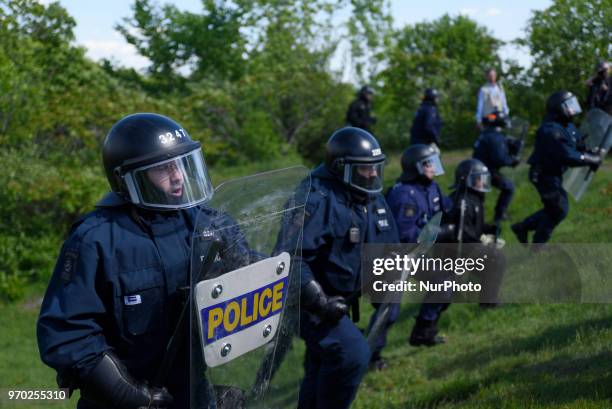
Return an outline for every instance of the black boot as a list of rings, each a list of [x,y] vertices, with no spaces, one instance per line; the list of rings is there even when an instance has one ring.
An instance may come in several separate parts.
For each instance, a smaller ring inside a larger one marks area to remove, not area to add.
[[[369,364],[369,370],[374,371],[380,371],[385,369],[389,366],[388,365],[387,361],[379,354],[373,354],[371,358]]]
[[[446,342],[445,338],[438,335],[436,321],[426,320],[419,318],[417,318],[409,340],[410,345],[415,346],[423,346],[431,347]]]
[[[521,224],[523,223],[516,223],[512,225],[511,224],[511,228],[516,237],[519,242],[524,244],[528,243],[528,230]]]

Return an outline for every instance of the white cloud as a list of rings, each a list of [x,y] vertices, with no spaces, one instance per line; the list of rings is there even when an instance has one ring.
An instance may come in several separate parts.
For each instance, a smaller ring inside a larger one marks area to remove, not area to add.
[[[87,56],[94,60],[99,60],[104,58],[117,61],[120,65],[137,69],[141,69],[146,67],[150,64],[148,59],[138,54],[134,46],[128,43],[120,36],[116,34],[111,39],[93,39],[85,40],[80,42],[87,50]]]
[[[479,8],[469,7],[465,8],[460,9],[459,14],[464,15],[469,17],[473,17],[478,14],[479,14],[480,11]]]
[[[486,10],[486,15],[489,16],[497,16],[502,14],[502,11],[498,8],[493,7]]]

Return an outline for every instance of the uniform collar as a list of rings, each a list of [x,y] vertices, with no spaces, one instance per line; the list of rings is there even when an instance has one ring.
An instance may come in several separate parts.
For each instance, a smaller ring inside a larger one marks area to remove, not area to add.
[[[129,204],[129,203],[121,197],[115,192],[107,192],[102,198],[102,199],[97,202],[95,206],[99,208],[110,207],[114,207],[123,206]]]

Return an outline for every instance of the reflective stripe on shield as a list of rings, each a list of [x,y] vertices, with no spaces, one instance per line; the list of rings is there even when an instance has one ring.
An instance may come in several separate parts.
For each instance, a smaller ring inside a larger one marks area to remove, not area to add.
[[[286,251],[277,256],[265,259],[212,279],[201,281],[196,286],[195,295],[199,333],[201,337],[203,352],[207,366],[214,367],[221,365],[264,345],[274,339],[279,325],[281,314],[286,304],[290,265],[290,256]]]

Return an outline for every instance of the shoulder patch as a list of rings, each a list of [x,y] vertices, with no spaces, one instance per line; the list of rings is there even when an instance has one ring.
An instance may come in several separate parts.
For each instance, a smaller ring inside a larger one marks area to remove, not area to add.
[[[76,265],[78,260],[78,253],[77,249],[69,248],[64,252],[63,257],[60,276],[63,281],[68,282],[72,281],[76,269]]]

